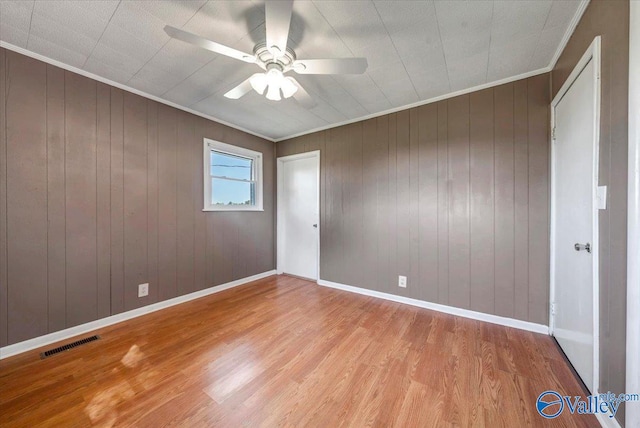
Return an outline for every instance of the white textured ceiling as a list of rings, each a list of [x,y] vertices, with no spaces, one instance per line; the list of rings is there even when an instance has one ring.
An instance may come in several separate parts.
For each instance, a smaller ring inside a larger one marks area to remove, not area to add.
[[[239,100],[225,99],[223,94],[259,69],[254,65],[228,58],[169,38],[162,29],[168,24],[250,53],[255,44],[264,40],[264,1],[140,0],[55,1],[51,0],[1,0],[0,5],[0,40],[210,116],[275,140],[288,136],[378,113],[458,91],[548,67],[580,6],[579,0],[412,1],[295,1],[289,44],[300,59],[317,58],[366,57],[370,66],[364,75],[325,76],[301,75],[296,77],[319,104],[308,111],[291,99],[272,103],[253,91]]]

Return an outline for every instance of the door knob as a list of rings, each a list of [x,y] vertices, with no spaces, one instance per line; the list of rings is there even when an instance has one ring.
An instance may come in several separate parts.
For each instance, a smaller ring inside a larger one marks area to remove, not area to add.
[[[317,224],[313,224],[313,227],[316,228],[319,226]]]
[[[573,245],[576,251],[580,251],[585,250],[589,253],[591,253],[591,248],[590,243],[582,244],[577,243]]]

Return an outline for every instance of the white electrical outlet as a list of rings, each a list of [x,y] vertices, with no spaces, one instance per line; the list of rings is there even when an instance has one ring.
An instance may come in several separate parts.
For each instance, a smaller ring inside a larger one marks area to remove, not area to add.
[[[145,284],[139,284],[138,289],[138,297],[141,297],[148,296],[149,292],[149,284],[147,283],[143,283]]]
[[[404,288],[408,287],[407,286],[407,277],[405,276],[399,276],[398,279],[398,286]]]

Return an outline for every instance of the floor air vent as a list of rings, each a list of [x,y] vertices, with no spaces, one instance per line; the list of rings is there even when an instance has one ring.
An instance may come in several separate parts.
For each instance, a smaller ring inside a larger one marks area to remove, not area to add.
[[[96,335],[89,337],[55,348],[41,353],[41,359],[49,357],[58,353],[66,351],[81,345],[95,341],[100,339],[100,335]]]

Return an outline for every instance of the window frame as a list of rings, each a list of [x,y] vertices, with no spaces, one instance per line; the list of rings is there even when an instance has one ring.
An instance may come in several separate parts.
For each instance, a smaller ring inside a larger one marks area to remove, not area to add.
[[[264,211],[263,206],[263,158],[262,153],[245,148],[205,138],[203,144],[203,163],[204,167],[203,176],[204,190],[203,199],[204,211]],[[252,181],[254,182],[255,200],[255,205],[221,205],[213,204],[212,197],[212,189],[211,180],[216,177],[212,176],[210,165],[210,155],[212,151],[237,157],[247,158],[252,160]]]

